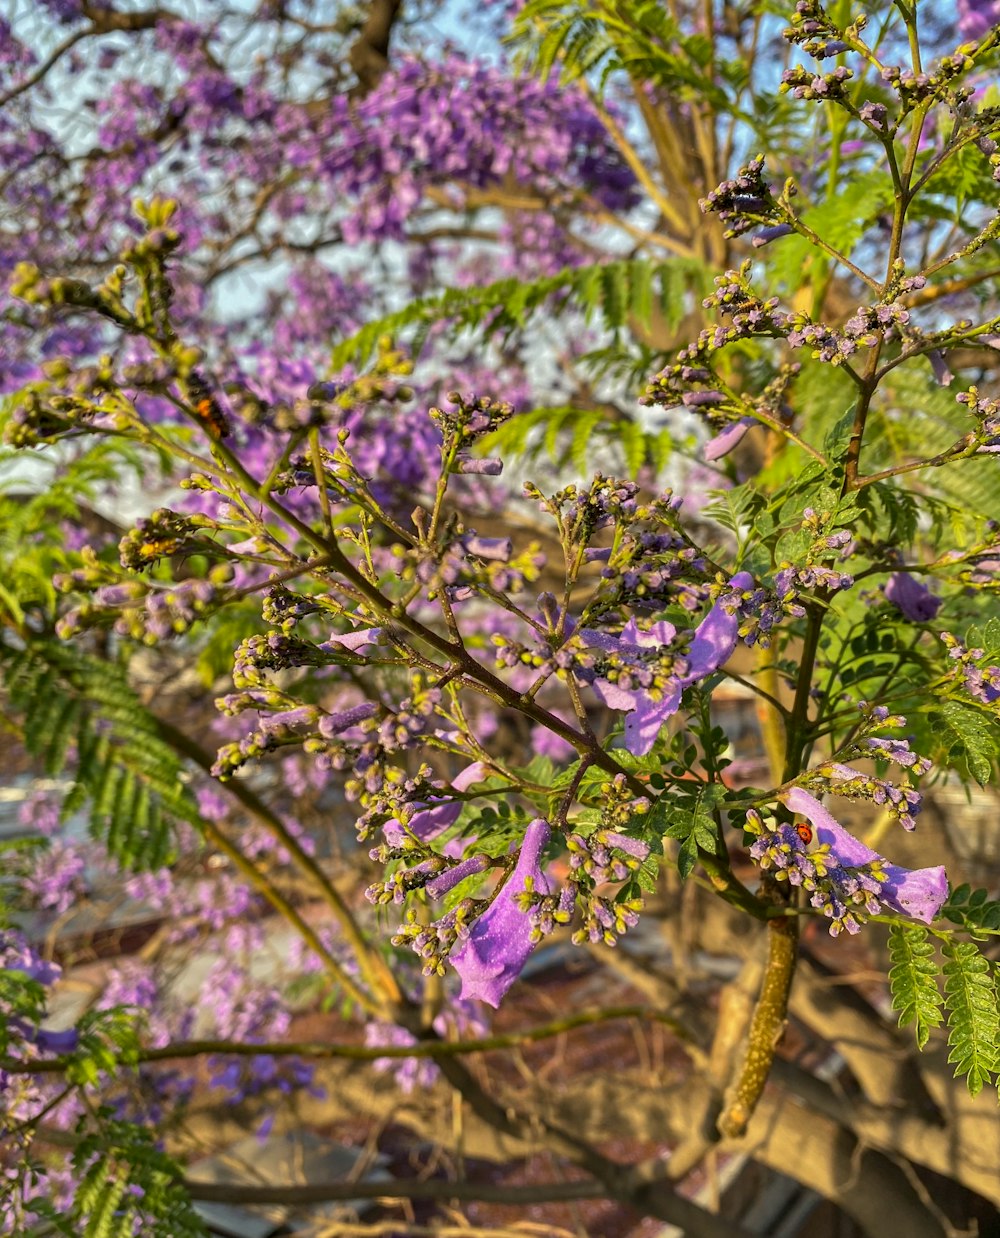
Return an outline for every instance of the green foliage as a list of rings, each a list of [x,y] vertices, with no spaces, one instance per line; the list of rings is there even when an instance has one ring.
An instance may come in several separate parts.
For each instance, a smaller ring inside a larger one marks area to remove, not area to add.
[[[899,1026],[913,1024],[919,1049],[925,1046],[933,1028],[942,1024],[942,1002],[947,1013],[949,1062],[954,1065],[956,1077],[964,1075],[970,1095],[975,1096],[1000,1073],[1000,1026],[995,975],[990,961],[980,951],[976,943],[949,938],[942,943],[943,967],[938,961],[926,929],[921,926],[894,924],[889,931],[889,952],[892,965],[889,975],[893,1007],[900,1012]],[[958,907],[969,902],[968,888],[952,895],[950,919],[956,919]],[[986,906],[985,892],[978,906]],[[938,987],[943,979],[943,996]]]
[[[946,960],[943,970],[945,981],[945,1002],[948,1012],[949,1034],[949,1062],[955,1066],[955,1076],[965,1075],[970,1093],[975,1097],[983,1086],[992,1082],[991,1076],[1000,1069],[1000,1042],[996,984],[989,960],[982,955],[974,942],[947,941],[941,948]]]
[[[158,868],[170,858],[172,825],[179,821],[198,822],[197,808],[182,782],[180,761],[174,749],[161,739],[155,719],[143,708],[119,666],[68,648],[56,641],[38,638],[20,647],[0,638],[0,671],[9,705],[28,752],[38,758],[46,774],[54,777],[70,767],[75,780],[62,805],[64,817],[88,804],[91,832],[123,867]]]
[[[1000,934],[1000,900],[991,899],[986,889],[974,889],[967,883],[963,883],[952,891],[947,903],[942,907],[941,915],[953,922],[962,926],[977,936],[983,935]]]
[[[943,1000],[936,983],[939,970],[933,945],[928,939],[927,929],[917,925],[892,924],[889,934],[889,952],[891,964],[889,975],[892,1005],[899,1013],[899,1027],[914,1024],[917,1046],[922,1049],[926,1044],[932,1029],[943,1022],[941,1007]]]
[[[949,700],[930,713],[931,728],[936,732],[942,755],[947,764],[954,766],[983,786],[990,780],[1000,749],[1000,723],[995,716],[985,710],[964,702]]]
[[[604,262],[576,268],[565,268],[555,275],[527,283],[513,277],[482,286],[448,290],[439,295],[418,300],[393,313],[369,323],[337,345],[330,362],[334,372],[348,365],[364,366],[371,360],[382,337],[407,335],[408,350],[417,355],[434,324],[447,322],[449,339],[470,328],[507,342],[543,311],[548,317],[580,313],[585,322],[600,326],[615,337],[632,325],[649,326],[655,305],[669,326],[677,326],[682,319],[691,290],[700,296],[712,284],[701,261],[679,257],[660,262],[639,259]]]
[[[710,103],[721,111],[726,111],[730,99],[718,79],[738,87],[748,80],[747,66],[737,62],[713,65],[713,45],[707,36],[699,32],[684,34],[664,6],[654,0],[629,0],[612,6],[598,2],[585,6],[573,0],[529,0],[516,19],[512,40],[520,47],[522,64],[541,76],[549,76],[557,66],[564,81],[598,77],[602,86],[613,73],[624,71],[634,82],[651,83],[682,99]]]
[[[68,1231],[82,1238],[131,1238],[139,1221],[142,1235],[152,1238],[204,1238],[206,1231],[182,1185],[180,1167],[155,1145],[152,1133],[143,1127],[111,1117],[107,1110],[100,1110],[95,1128],[82,1134],[73,1154],[74,1169],[80,1177],[69,1218],[78,1228]]]
[[[718,855],[720,847],[719,828],[716,819],[717,806],[726,796],[726,788],[718,783],[704,783],[690,782],[690,790],[682,783],[670,797],[659,797],[646,820],[646,827],[678,842],[677,867],[682,880],[688,878],[697,864],[699,850]]]

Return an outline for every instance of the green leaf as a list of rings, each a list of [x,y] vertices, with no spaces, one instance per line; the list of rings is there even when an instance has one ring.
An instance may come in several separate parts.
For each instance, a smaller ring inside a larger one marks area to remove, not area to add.
[[[940,972],[933,945],[929,942],[927,930],[920,926],[892,924],[889,935],[889,957],[892,965],[889,974],[892,1005],[899,1013],[899,1026],[903,1027],[913,1023],[918,1048],[923,1049],[932,1029],[943,1022],[941,1007],[943,1000],[935,981]]]
[[[940,739],[949,759],[954,762],[963,761],[970,775],[983,787],[989,782],[1000,748],[1000,728],[992,716],[972,705],[949,700],[931,714],[931,724],[940,731]]]
[[[26,750],[43,761],[46,772],[55,777],[68,767],[76,780],[62,803],[63,820],[90,801],[90,828],[93,836],[102,840],[111,855],[126,867],[158,867],[170,857],[172,832],[178,820],[197,824],[199,811],[181,779],[182,765],[176,751],[159,736],[158,725],[133,692],[122,668],[41,636],[22,648],[13,648],[0,637],[0,667],[12,711],[21,728]],[[74,739],[77,753],[69,759]]]
[[[992,1082],[991,1076],[1000,1069],[1000,1032],[995,981],[988,961],[973,942],[949,941],[941,948],[946,960],[943,970],[945,978],[945,1003],[948,1013],[949,1035],[949,1063],[955,1065],[955,1076],[965,1076],[970,1095],[976,1096],[984,1086]]]

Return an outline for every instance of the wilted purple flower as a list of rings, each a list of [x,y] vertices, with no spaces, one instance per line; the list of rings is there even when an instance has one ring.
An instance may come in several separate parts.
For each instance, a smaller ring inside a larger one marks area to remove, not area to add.
[[[885,596],[900,612],[904,617],[912,622],[926,622],[934,619],[943,601],[910,573],[896,572],[891,574],[884,588]]]
[[[460,949],[451,951],[450,961],[462,980],[461,999],[477,998],[496,1008],[521,971],[536,942],[531,917],[518,906],[518,897],[525,892],[527,878],[531,879],[534,891],[548,892],[548,885],[541,871],[540,858],[552,832],[545,819],[537,818],[527,827],[517,862],[512,873],[486,910],[476,921]]]

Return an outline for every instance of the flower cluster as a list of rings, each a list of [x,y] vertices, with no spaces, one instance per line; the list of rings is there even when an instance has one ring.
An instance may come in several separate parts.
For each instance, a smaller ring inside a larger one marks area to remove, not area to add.
[[[724,181],[699,202],[700,207],[706,214],[716,214],[729,225],[725,235],[734,238],[743,234],[762,222],[774,217],[778,209],[764,174],[764,155],[757,155],[738,171],[734,178]]]
[[[982,666],[986,652],[981,648],[968,648],[961,640],[950,633],[943,632],[939,635],[956,667],[950,673],[951,681],[960,683],[965,692],[983,704],[991,705],[1000,700],[1000,665]]]
[[[856,934],[867,918],[885,908],[930,924],[947,897],[948,885],[943,866],[911,870],[894,865],[845,830],[815,797],[800,787],[793,787],[780,798],[789,810],[804,817],[808,825],[797,828],[790,824],[767,823],[754,809],[748,814],[746,830],[757,837],[750,850],[755,861],[779,880],[808,891],[811,905],[830,920],[830,933],[835,936],[843,931]]]
[[[979,445],[979,451],[991,454],[1000,454],[1000,401],[988,399],[980,396],[978,387],[972,386],[956,396],[957,402],[966,405],[978,424],[976,439]]]

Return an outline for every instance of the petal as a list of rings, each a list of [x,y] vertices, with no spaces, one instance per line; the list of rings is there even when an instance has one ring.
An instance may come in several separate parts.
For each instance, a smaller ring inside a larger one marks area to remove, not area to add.
[[[792,787],[782,798],[787,807],[806,818],[815,829],[817,840],[820,844],[828,844],[832,852],[841,863],[855,868],[883,858],[879,854],[868,847],[843,827],[818,800],[800,787]]]
[[[651,750],[662,727],[668,718],[676,712],[680,704],[682,688],[679,683],[670,689],[665,691],[661,699],[656,702],[644,693],[639,693],[635,709],[626,716],[624,736],[626,749],[634,755],[645,755]]]
[[[600,700],[611,709],[624,711],[634,709],[641,694],[636,690],[621,689],[618,685],[603,679],[597,679],[591,686]]]
[[[738,639],[739,615],[729,613],[721,600],[716,602],[695,632],[688,655],[690,668],[684,682],[686,686],[706,677],[715,671],[733,655]],[[754,581],[750,572],[740,572],[730,580],[730,587],[742,590],[752,587]]]
[[[475,783],[484,781],[491,775],[488,767],[482,762],[477,761],[469,765],[452,780],[452,787],[457,790],[463,792]]]
[[[621,636],[622,642],[645,648],[669,645],[676,635],[676,627],[667,621],[660,621],[652,624],[648,630],[639,630],[633,616],[628,621],[622,631]]]
[[[536,891],[547,892],[548,888],[540,869],[540,857],[550,837],[550,827],[544,819],[536,819],[527,827],[516,866],[508,879],[486,911],[475,923],[468,938],[459,950],[451,954],[450,961],[462,980],[461,999],[477,998],[496,1008],[521,971],[534,946],[530,916],[518,907],[515,900],[525,890],[525,878],[532,876]]]
[[[933,921],[948,895],[948,882],[944,867],[940,866],[911,870],[893,865],[886,865],[887,881],[880,896],[885,905],[903,914],[928,923]]]
[[[757,423],[753,417],[744,417],[728,426],[706,443],[703,454],[705,459],[709,461],[714,461],[723,457],[733,450],[743,438],[749,429]]]

